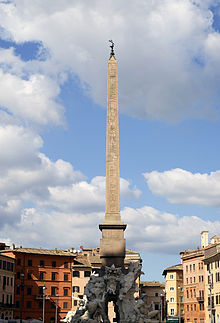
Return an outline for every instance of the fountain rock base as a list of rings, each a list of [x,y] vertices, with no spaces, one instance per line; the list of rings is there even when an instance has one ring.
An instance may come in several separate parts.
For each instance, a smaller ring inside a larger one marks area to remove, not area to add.
[[[102,268],[99,275],[91,275],[90,279],[85,288],[83,301],[81,300],[79,308],[64,319],[63,322],[74,323],[110,323],[108,316],[108,302],[114,302],[115,317],[116,317],[114,321],[120,323],[144,323],[149,322],[154,323],[158,323],[158,311],[150,311],[146,306],[144,302],[141,298],[135,298],[134,296],[135,292],[138,292],[138,285],[135,281],[141,276],[141,264],[137,262],[129,264],[128,269],[116,268],[114,266]]]

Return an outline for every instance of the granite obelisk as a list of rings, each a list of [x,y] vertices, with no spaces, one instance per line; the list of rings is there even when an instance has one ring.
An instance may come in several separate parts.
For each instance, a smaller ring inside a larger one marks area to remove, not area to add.
[[[100,255],[103,266],[110,266],[114,264],[117,267],[124,267],[125,247],[124,230],[126,229],[126,225],[122,223],[120,213],[120,185],[119,162],[119,132],[118,109],[118,80],[117,63],[114,52],[114,44],[111,40],[111,51],[110,58],[108,62],[107,89],[107,120],[106,143],[106,203],[104,223],[99,225],[99,227],[102,232],[102,237],[100,241]]]

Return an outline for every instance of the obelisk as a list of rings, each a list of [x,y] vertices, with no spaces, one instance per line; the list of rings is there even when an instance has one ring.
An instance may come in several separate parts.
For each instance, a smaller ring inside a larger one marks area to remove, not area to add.
[[[111,41],[111,51],[110,58],[108,62],[107,89],[107,121],[106,144],[106,202],[104,223],[99,225],[99,227],[102,232],[102,237],[100,241],[100,255],[103,266],[112,266],[113,264],[117,267],[124,267],[125,247],[124,230],[126,229],[126,225],[122,223],[120,213],[120,185],[119,162],[119,133],[118,110],[118,81],[117,62],[115,58],[113,41]]]

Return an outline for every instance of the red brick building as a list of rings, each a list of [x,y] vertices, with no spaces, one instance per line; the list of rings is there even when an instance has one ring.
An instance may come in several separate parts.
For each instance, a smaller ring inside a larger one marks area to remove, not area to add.
[[[15,306],[14,313],[14,318],[19,319],[22,311],[23,320],[31,318],[40,319],[45,315],[45,322],[50,323],[55,321],[56,306],[57,307],[58,317],[58,322],[66,316],[67,312],[71,310],[72,304],[72,266],[77,254],[69,250],[22,248],[15,248],[13,249],[1,251],[1,255],[6,255],[15,259],[15,298],[14,302]]]
[[[12,319],[13,317],[14,301],[14,262],[15,262],[14,258],[13,258],[3,255],[0,254],[0,319]]]

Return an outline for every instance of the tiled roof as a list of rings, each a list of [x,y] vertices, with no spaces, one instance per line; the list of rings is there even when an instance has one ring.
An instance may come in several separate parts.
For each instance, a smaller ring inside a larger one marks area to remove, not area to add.
[[[72,256],[72,257],[77,255],[77,253],[71,252],[69,250],[61,249],[52,249],[34,248],[13,248],[15,249],[1,250],[0,253],[4,254],[3,253],[13,252],[11,253],[20,253],[37,254],[48,255],[65,256]]]
[[[182,271],[183,269],[183,265],[182,264],[178,264],[173,266],[168,267],[163,271],[163,275],[167,275],[165,274],[169,271]]]
[[[144,287],[160,287],[164,288],[165,287],[165,283],[162,283],[158,281],[141,281],[140,284],[141,285]]]

